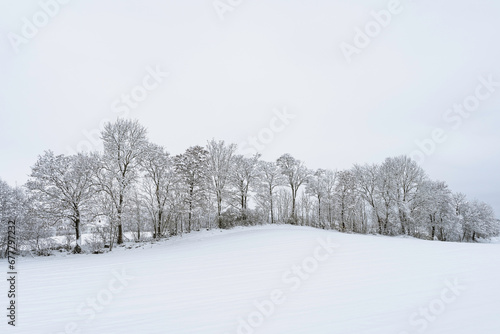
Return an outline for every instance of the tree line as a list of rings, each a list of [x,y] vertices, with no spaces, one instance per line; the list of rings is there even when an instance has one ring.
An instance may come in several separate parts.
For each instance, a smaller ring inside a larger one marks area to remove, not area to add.
[[[81,153],[74,155],[56,155],[50,151],[45,151],[31,168],[31,173],[25,186],[13,188],[0,179],[0,249],[7,249],[7,221],[16,220],[19,249],[40,254],[48,254],[56,247],[63,247],[76,253],[82,252],[84,244],[91,252],[102,252],[105,246],[111,251],[115,244],[122,244],[128,236],[136,240],[147,238],[156,239],[190,232],[194,230],[262,224],[284,223],[358,233],[375,233],[383,235],[407,235],[423,239],[470,242],[499,235],[500,225],[491,206],[478,200],[468,200],[464,194],[452,192],[445,182],[431,180],[417,163],[406,156],[388,158],[381,164],[355,165],[348,170],[310,169],[301,161],[286,153],[273,162],[263,161],[258,154],[248,157],[237,154],[237,145],[211,139],[205,146],[191,146],[183,153],[172,157],[164,147],[148,141],[146,128],[134,120],[119,119],[115,122],[106,124],[101,134],[103,152]],[[56,245],[50,237],[54,235],[65,235],[65,245]],[[82,239],[84,231],[90,236]]]

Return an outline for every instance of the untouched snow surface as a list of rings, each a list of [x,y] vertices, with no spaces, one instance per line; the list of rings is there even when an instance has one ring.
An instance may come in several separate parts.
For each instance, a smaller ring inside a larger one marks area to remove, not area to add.
[[[500,333],[500,244],[467,244],[434,242],[405,238],[343,234],[336,232],[284,225],[242,228],[225,231],[204,231],[131,250],[121,248],[107,254],[18,259],[18,316],[15,328],[6,324],[7,284],[5,278],[0,285],[3,312],[0,333],[121,333],[205,333],[259,333],[286,334],[379,333],[387,334],[420,333]],[[3,260],[0,264],[6,274],[8,264]]]

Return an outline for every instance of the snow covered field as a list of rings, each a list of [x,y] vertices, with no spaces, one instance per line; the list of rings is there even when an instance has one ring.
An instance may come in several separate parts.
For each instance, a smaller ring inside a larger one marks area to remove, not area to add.
[[[205,231],[134,249],[117,248],[111,253],[100,255],[76,255],[18,260],[18,316],[16,329],[8,325],[5,315],[7,283],[5,279],[1,282],[3,318],[0,333],[198,333],[202,334],[217,333],[291,333],[329,334],[336,333],[454,333],[500,333],[500,244],[467,244],[434,242],[405,238],[344,234],[303,227],[281,226],[264,226],[220,231]],[[4,259],[0,265],[7,273],[7,264]]]

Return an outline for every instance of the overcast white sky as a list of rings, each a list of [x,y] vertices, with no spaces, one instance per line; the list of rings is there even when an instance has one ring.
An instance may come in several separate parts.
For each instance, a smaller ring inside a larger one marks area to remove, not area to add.
[[[97,135],[100,123],[124,114],[113,112],[112,103],[142,83],[150,68],[159,67],[170,74],[128,115],[147,127],[151,141],[163,145],[173,154],[181,153],[189,146],[205,143],[213,137],[240,144],[269,127],[274,116],[273,109],[286,109],[296,117],[262,150],[264,160],[273,160],[286,152],[304,161],[311,168],[347,169],[354,163],[381,163],[385,157],[411,153],[418,148],[415,142],[430,138],[433,129],[442,128],[447,138],[421,164],[431,178],[447,181],[452,190],[489,202],[500,217],[500,130],[500,86],[460,123],[443,119],[447,110],[475,93],[481,76],[500,82],[500,2],[492,0],[401,1],[402,11],[348,63],[340,48],[342,42],[352,44],[357,28],[362,29],[373,20],[369,12],[386,9],[390,1],[293,0],[243,1],[221,19],[213,6],[213,0],[170,1],[124,0],[73,0],[57,9],[35,36],[25,39],[16,52],[11,41],[13,33],[23,37],[24,18],[44,24],[39,1],[0,0],[0,153],[0,177],[12,185],[24,183],[38,155],[48,148],[59,154],[67,154],[86,144],[85,132]]]

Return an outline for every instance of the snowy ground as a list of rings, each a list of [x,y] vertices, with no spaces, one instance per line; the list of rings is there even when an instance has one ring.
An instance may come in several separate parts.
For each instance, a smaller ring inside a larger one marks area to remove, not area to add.
[[[175,333],[219,334],[230,333],[309,333],[381,333],[385,334],[420,333],[500,333],[500,244],[466,244],[434,242],[403,238],[344,234],[302,227],[280,226],[265,226],[221,231],[204,231],[135,249],[118,248],[111,253],[100,255],[77,255],[40,258],[25,258],[18,261],[18,316],[16,329],[6,324],[7,282],[2,279],[0,286],[3,313],[0,333]],[[7,273],[7,263],[3,260],[0,265]]]

